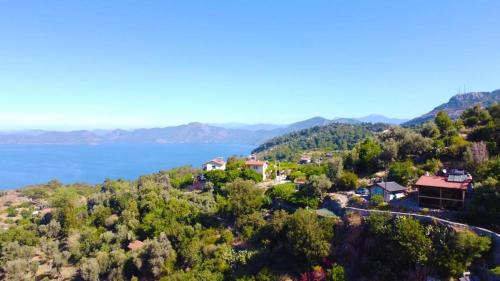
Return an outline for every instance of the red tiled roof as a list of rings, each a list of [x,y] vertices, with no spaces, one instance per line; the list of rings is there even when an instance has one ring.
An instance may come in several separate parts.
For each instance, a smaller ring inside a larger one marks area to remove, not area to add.
[[[471,182],[471,180],[467,180],[463,182],[453,182],[447,181],[447,177],[437,176],[421,176],[415,185],[418,186],[438,187],[442,188],[455,189],[459,189],[466,190]]]
[[[268,163],[266,161],[252,160],[248,160],[244,163],[248,166],[262,166]]]
[[[52,208],[45,208],[41,210],[40,209],[40,214],[43,215],[50,213],[52,213]]]
[[[219,158],[214,158],[216,159],[213,159],[206,163],[214,163],[218,165],[224,165],[225,163],[225,161],[224,160]]]
[[[128,248],[131,250],[135,250],[140,249],[144,246],[144,243],[142,241],[136,240],[128,244]]]

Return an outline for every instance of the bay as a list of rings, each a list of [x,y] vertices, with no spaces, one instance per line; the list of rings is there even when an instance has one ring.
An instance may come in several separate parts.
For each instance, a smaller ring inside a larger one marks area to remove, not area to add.
[[[109,144],[107,145],[0,145],[0,189],[11,189],[33,184],[45,183],[51,180],[56,179],[66,184],[80,182],[94,184],[103,182],[106,178],[115,179],[135,179],[142,175],[181,166],[190,165],[198,168],[203,163],[213,158],[221,156],[226,158],[233,155],[242,156],[248,155],[254,146],[241,144]]]

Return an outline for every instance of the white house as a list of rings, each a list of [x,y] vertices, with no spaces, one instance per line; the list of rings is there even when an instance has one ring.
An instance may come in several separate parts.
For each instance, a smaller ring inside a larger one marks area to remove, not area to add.
[[[384,197],[384,201],[387,202],[404,197],[407,189],[406,187],[402,186],[395,182],[385,182],[381,181],[383,182],[378,182],[374,184],[370,187],[370,193],[372,196],[375,195],[380,195]]]
[[[202,167],[204,171],[219,170],[225,170],[226,168],[226,162],[222,159],[224,158],[220,157],[211,160],[205,163],[204,163]]]
[[[254,160],[255,159],[250,159],[246,161],[245,164],[248,168],[253,170],[262,175],[263,180],[266,180],[266,171],[268,166],[268,162],[264,161]]]

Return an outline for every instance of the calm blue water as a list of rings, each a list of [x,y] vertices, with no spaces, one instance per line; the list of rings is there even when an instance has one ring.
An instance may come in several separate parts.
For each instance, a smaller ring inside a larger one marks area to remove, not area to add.
[[[109,145],[0,145],[0,189],[16,188],[31,184],[45,183],[52,179],[57,179],[65,183],[84,182],[94,184],[102,182],[105,178],[118,179],[135,179],[141,175],[184,165],[200,166],[204,162],[218,156],[227,157],[233,155],[248,155],[253,147],[248,145],[224,144],[113,144]]]

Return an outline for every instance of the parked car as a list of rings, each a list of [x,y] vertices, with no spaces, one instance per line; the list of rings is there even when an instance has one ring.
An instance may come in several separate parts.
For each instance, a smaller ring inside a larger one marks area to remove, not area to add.
[[[369,194],[369,190],[366,188],[359,188],[354,192],[357,194],[361,196],[368,196]]]

